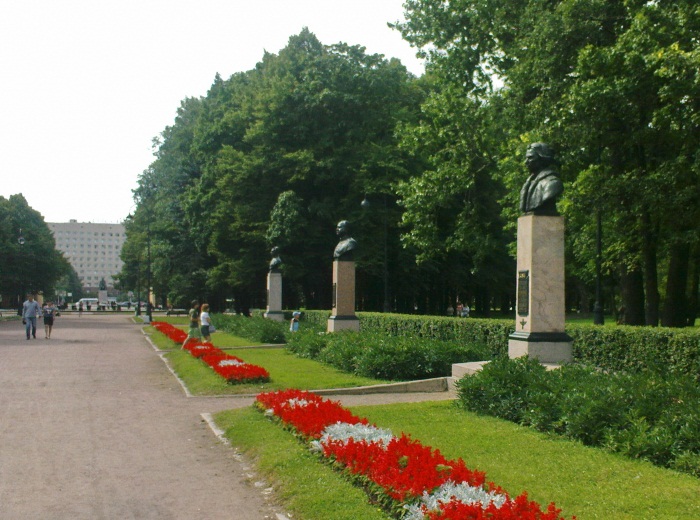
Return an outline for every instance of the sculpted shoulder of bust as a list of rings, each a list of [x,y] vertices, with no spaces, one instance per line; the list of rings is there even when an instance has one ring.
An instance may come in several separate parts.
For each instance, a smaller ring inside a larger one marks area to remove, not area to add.
[[[349,231],[350,225],[348,221],[344,220],[337,224],[336,233],[340,240],[336,246],[333,257],[334,259],[349,260],[353,260],[353,252],[357,247],[357,242],[350,236]]]
[[[547,143],[532,143],[527,149],[525,163],[530,175],[520,191],[520,209],[523,214],[548,215],[558,215],[556,207],[556,201],[563,192],[563,184],[556,170],[556,162],[552,148]]]

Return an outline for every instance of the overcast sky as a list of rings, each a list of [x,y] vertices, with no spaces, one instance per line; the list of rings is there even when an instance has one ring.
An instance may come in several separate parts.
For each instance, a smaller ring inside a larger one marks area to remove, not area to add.
[[[231,74],[252,69],[266,50],[276,54],[287,44],[289,37],[308,27],[324,45],[341,42],[364,45],[368,52],[399,58],[416,76],[423,73],[422,63],[415,58],[415,51],[386,23],[404,19],[401,0],[0,0],[0,196],[22,193],[33,208],[41,213],[47,222],[66,222],[70,219],[87,222],[119,222],[134,208],[132,196],[139,175],[153,160],[152,139],[173,122],[181,99],[206,95],[216,73],[227,79]]]

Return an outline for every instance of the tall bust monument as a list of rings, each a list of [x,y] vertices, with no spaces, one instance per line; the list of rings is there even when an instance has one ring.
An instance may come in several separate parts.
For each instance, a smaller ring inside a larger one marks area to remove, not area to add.
[[[282,276],[280,268],[282,264],[282,260],[279,255],[279,247],[272,247],[271,252],[272,259],[269,264],[269,270],[267,280],[267,308],[264,317],[278,321],[284,321],[284,315],[282,311]]]
[[[526,355],[539,359],[542,363],[564,363],[572,360],[571,338],[565,333],[564,246],[564,219],[557,213],[556,202],[563,192],[563,185],[555,168],[557,163],[552,149],[547,143],[533,143],[527,147],[525,162],[529,175],[520,192],[520,208],[522,215],[518,218],[517,251],[517,293],[516,330],[509,338],[509,354],[511,358]]]
[[[359,330],[359,321],[355,314],[355,270],[354,253],[358,246],[357,242],[350,234],[350,224],[346,219],[337,224],[336,231],[339,241],[335,248],[333,255],[333,276],[332,313],[328,320],[327,331],[332,332],[340,330]]]

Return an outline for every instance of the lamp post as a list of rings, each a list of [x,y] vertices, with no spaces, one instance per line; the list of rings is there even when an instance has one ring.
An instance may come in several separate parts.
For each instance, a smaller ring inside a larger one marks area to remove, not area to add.
[[[23,311],[24,284],[24,266],[23,247],[25,243],[25,239],[23,236],[21,228],[19,230],[18,243],[20,247],[20,272],[19,270],[20,278],[20,292],[18,300],[18,315],[22,315]]]
[[[148,320],[150,324],[152,321],[152,316],[151,293],[151,247],[150,224],[150,219],[147,225],[147,288],[147,301],[146,305]]]
[[[383,279],[383,312],[387,313],[391,312],[391,303],[389,291],[388,274],[388,230],[387,207],[387,203],[386,194],[384,194],[383,201],[384,208],[383,221],[383,271],[382,275]],[[366,210],[372,205],[365,194],[364,198],[361,202],[362,209]]]

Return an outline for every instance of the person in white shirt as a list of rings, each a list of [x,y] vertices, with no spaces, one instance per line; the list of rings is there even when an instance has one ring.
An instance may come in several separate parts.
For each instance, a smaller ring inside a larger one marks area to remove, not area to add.
[[[201,334],[204,340],[211,343],[211,331],[210,333],[211,320],[209,312],[209,304],[205,303],[201,305],[200,322],[200,326]]]

